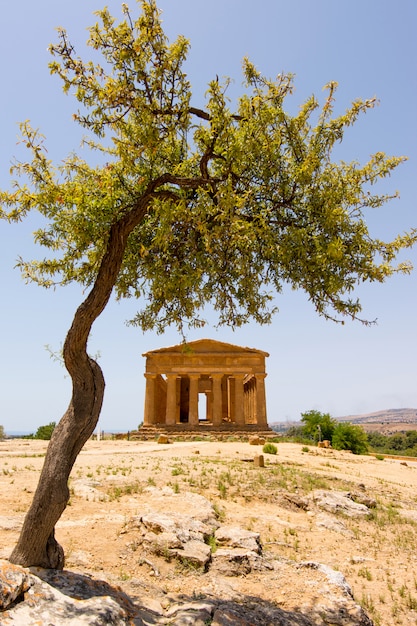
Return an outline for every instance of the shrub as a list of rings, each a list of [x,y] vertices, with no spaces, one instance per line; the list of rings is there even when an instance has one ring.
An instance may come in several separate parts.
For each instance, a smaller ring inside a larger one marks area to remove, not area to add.
[[[263,447],[263,452],[266,454],[277,454],[278,448],[277,450],[277,446],[272,443],[268,442]]]
[[[47,425],[40,426],[37,430],[35,434],[33,436],[34,439],[49,440],[50,440],[54,429],[56,425],[56,422],[52,422]]]
[[[361,426],[352,424],[349,422],[339,422],[334,430],[332,440],[332,447],[339,450],[350,450],[354,454],[366,454],[368,451],[368,442],[366,433]]]

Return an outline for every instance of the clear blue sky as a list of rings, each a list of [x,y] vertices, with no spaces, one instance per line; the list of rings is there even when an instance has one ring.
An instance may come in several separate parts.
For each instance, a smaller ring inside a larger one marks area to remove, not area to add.
[[[322,98],[322,87],[331,80],[339,81],[338,106],[343,111],[353,99],[377,97],[381,103],[352,129],[340,149],[340,158],[365,160],[369,154],[381,150],[391,154],[409,156],[409,161],[394,173],[383,190],[399,190],[402,198],[368,216],[372,234],[388,238],[417,224],[415,183],[417,179],[417,37],[417,3],[413,0],[261,0],[256,4],[251,0],[160,0],[165,28],[171,39],[181,32],[192,41],[188,68],[195,95],[193,105],[203,106],[206,83],[216,75],[234,77],[232,95],[241,88],[241,59],[246,55],[269,77],[284,71],[296,74],[296,90],[290,106],[295,107],[313,92]],[[285,292],[277,301],[280,311],[270,326],[260,327],[253,324],[234,332],[227,329],[214,330],[214,324],[199,332],[190,332],[189,340],[206,337],[269,351],[267,387],[269,421],[299,420],[300,413],[313,408],[328,412],[336,417],[388,408],[417,407],[417,383],[416,270],[410,277],[394,277],[385,284],[360,287],[365,317],[378,320],[378,325],[368,328],[354,322],[341,326],[319,319],[303,293]],[[7,431],[34,431],[38,426],[60,418],[70,399],[70,382],[62,368],[49,357],[45,344],[58,351],[83,294],[77,286],[52,292],[24,283],[14,266],[17,256],[34,257],[31,233],[37,226],[36,215],[16,226],[0,222],[0,259],[1,281],[0,422]],[[19,122],[28,119],[46,135],[50,158],[58,160],[79,147],[79,133],[70,120],[77,103],[62,94],[58,78],[49,76],[47,44],[56,40],[55,26],[65,26],[79,52],[83,52],[87,26],[94,22],[93,11],[102,8],[100,0],[22,0],[3,5],[0,26],[0,55],[2,94],[0,125],[0,187],[8,188],[10,161],[21,149],[16,143]],[[122,303],[111,303],[94,327],[90,344],[92,353],[99,351],[107,385],[100,425],[105,431],[134,429],[143,417],[144,384],[142,352],[180,342],[174,329],[159,337],[124,325],[134,312],[134,302]],[[111,13],[120,15],[121,1],[107,0]],[[417,267],[417,249],[406,255]],[[128,4],[136,12],[134,1]]]

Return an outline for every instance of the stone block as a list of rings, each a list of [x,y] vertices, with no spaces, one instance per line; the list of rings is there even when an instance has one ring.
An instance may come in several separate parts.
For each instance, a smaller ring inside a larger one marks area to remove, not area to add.
[[[255,467],[264,467],[265,465],[264,460],[264,456],[262,455],[256,455],[254,458],[254,463]]]

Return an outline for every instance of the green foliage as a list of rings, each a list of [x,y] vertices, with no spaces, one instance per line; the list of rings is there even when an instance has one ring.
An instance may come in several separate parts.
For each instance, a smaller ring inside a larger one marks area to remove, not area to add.
[[[90,28],[88,44],[99,63],[78,58],[65,30],[60,29],[58,42],[49,48],[53,58],[49,70],[61,79],[64,91],[80,103],[73,120],[86,131],[85,149],[90,151],[89,162],[74,153],[56,165],[49,160],[43,136],[26,121],[21,126],[22,139],[30,154],[27,161],[15,163],[13,190],[0,192],[1,217],[18,222],[33,210],[41,214],[34,240],[47,250],[40,260],[19,260],[24,278],[48,288],[75,282],[88,287],[107,281],[119,298],[139,297],[144,307],[131,321],[144,329],[164,330],[168,324],[202,326],[205,322],[200,312],[211,303],[222,324],[238,326],[252,319],[267,324],[275,310],[271,303],[274,291],[280,293],[284,284],[304,290],[318,313],[329,320],[360,319],[361,303],[352,295],[357,284],[367,281],[383,282],[394,272],[409,273],[409,263],[394,264],[399,251],[415,244],[417,234],[414,229],[387,242],[371,237],[365,221],[366,210],[379,208],[397,194],[374,194],[374,184],[387,177],[406,158],[374,153],[366,164],[334,160],[332,152],[358,117],[375,107],[375,99],[355,100],[341,116],[333,113],[337,83],[328,83],[322,104],[312,95],[293,116],[286,112],[285,98],[293,92],[293,77],[287,73],[269,81],[246,58],[243,63],[245,89],[233,110],[226,95],[230,79],[210,81],[204,110],[192,106],[192,92],[183,65],[188,54],[189,43],[182,35],[170,44],[163,31],[155,0],[142,0],[141,13],[136,19],[123,3],[125,18],[118,24],[106,8],[97,13],[98,22]],[[120,260],[110,262],[116,241],[120,247]],[[98,316],[108,300],[95,306]]]
[[[4,428],[1,424],[0,427],[0,440],[1,440],[5,438],[5,433]]]
[[[55,428],[56,424],[55,422],[51,422],[47,425],[44,425],[39,427],[36,432],[33,436],[34,439],[49,440],[50,440],[53,432]]]
[[[302,428],[304,436],[315,441],[324,440],[332,440],[333,433],[337,423],[335,419],[331,418],[330,414],[320,412],[315,410],[311,410],[301,414],[301,420],[304,425]]]
[[[404,433],[398,433],[391,435],[386,435],[376,432],[369,432],[367,435],[370,450],[386,454],[394,454],[405,456],[417,456],[417,430],[412,430]]]
[[[265,443],[262,449],[265,454],[271,454],[276,455],[278,450],[276,445],[272,444],[274,443],[266,442],[268,443]]]
[[[211,550],[212,555],[213,554],[217,551],[218,547],[216,538],[214,534],[215,533],[213,533],[209,535],[206,540],[207,545],[209,545]]]
[[[353,454],[366,454],[368,451],[368,442],[367,435],[361,426],[349,423],[350,422],[339,422],[334,429],[332,440],[332,447],[339,450],[351,450]]]
[[[301,421],[305,424],[301,428],[302,433],[305,438],[316,441],[329,439],[333,448],[341,450],[350,450],[355,454],[366,454],[368,449],[366,432],[360,427],[347,422],[338,422],[327,413],[322,413],[315,410],[311,410],[301,414]],[[297,428],[296,433],[300,433]],[[301,440],[299,436],[297,440]]]

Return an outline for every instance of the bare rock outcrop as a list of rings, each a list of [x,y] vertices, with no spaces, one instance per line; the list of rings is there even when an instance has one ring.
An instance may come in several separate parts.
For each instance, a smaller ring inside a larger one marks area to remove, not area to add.
[[[137,578],[124,585],[124,592],[118,587],[84,574],[35,568],[25,569],[0,560],[0,625],[41,626],[51,624],[62,626],[102,625],[125,626],[204,626],[209,623],[213,626],[325,626],[332,624],[339,626],[372,626],[372,621],[355,601],[350,587],[342,574],[325,565],[311,561],[294,562],[263,551],[259,533],[233,525],[221,525],[209,500],[197,494],[183,493],[179,496],[171,490],[150,491],[146,509],[142,515],[130,518],[123,526],[120,535],[126,535],[126,548],[133,546],[138,561],[153,568],[155,584],[151,587]],[[337,514],[341,512],[347,517],[367,515],[369,510],[368,506],[354,501],[349,493],[318,490],[300,504],[292,499],[290,504],[314,514],[317,523],[342,533],[348,532]],[[158,567],[166,570],[173,558],[190,566],[190,572],[198,571],[198,594],[166,593]],[[256,581],[260,575],[267,593],[252,596],[250,580]]]
[[[104,583],[67,572],[35,569],[31,571],[11,564],[6,561],[0,561],[0,623],[4,626],[14,625],[35,626],[54,624],[62,626],[122,626],[129,623],[135,612],[135,607],[124,593]]]
[[[228,546],[232,548],[243,548],[252,551],[260,555],[262,551],[260,539],[260,534],[255,532],[246,530],[235,526],[222,526],[216,530],[214,534],[216,542],[221,546]]]
[[[320,509],[335,514],[342,514],[348,517],[366,517],[370,512],[368,506],[355,501],[350,492],[346,492],[325,490],[324,489],[312,491],[311,499],[315,506]]]
[[[224,593],[205,593],[199,598],[180,596],[168,596],[161,590],[152,590],[146,595],[142,589],[139,598],[131,598],[118,588],[113,587],[106,582],[68,571],[43,570],[38,568],[30,570],[13,565],[5,561],[0,561],[0,620],[2,625],[41,626],[49,624],[64,626],[147,626],[151,624],[155,626],[203,626],[209,623],[213,626],[324,626],[330,624],[341,626],[372,626],[372,622],[354,601],[349,587],[341,574],[317,563],[282,564],[278,567],[291,568],[293,577],[307,570],[317,588],[318,602],[307,602],[291,610],[281,608],[271,602],[237,593],[229,593],[222,579],[211,581],[220,589],[225,589]]]

